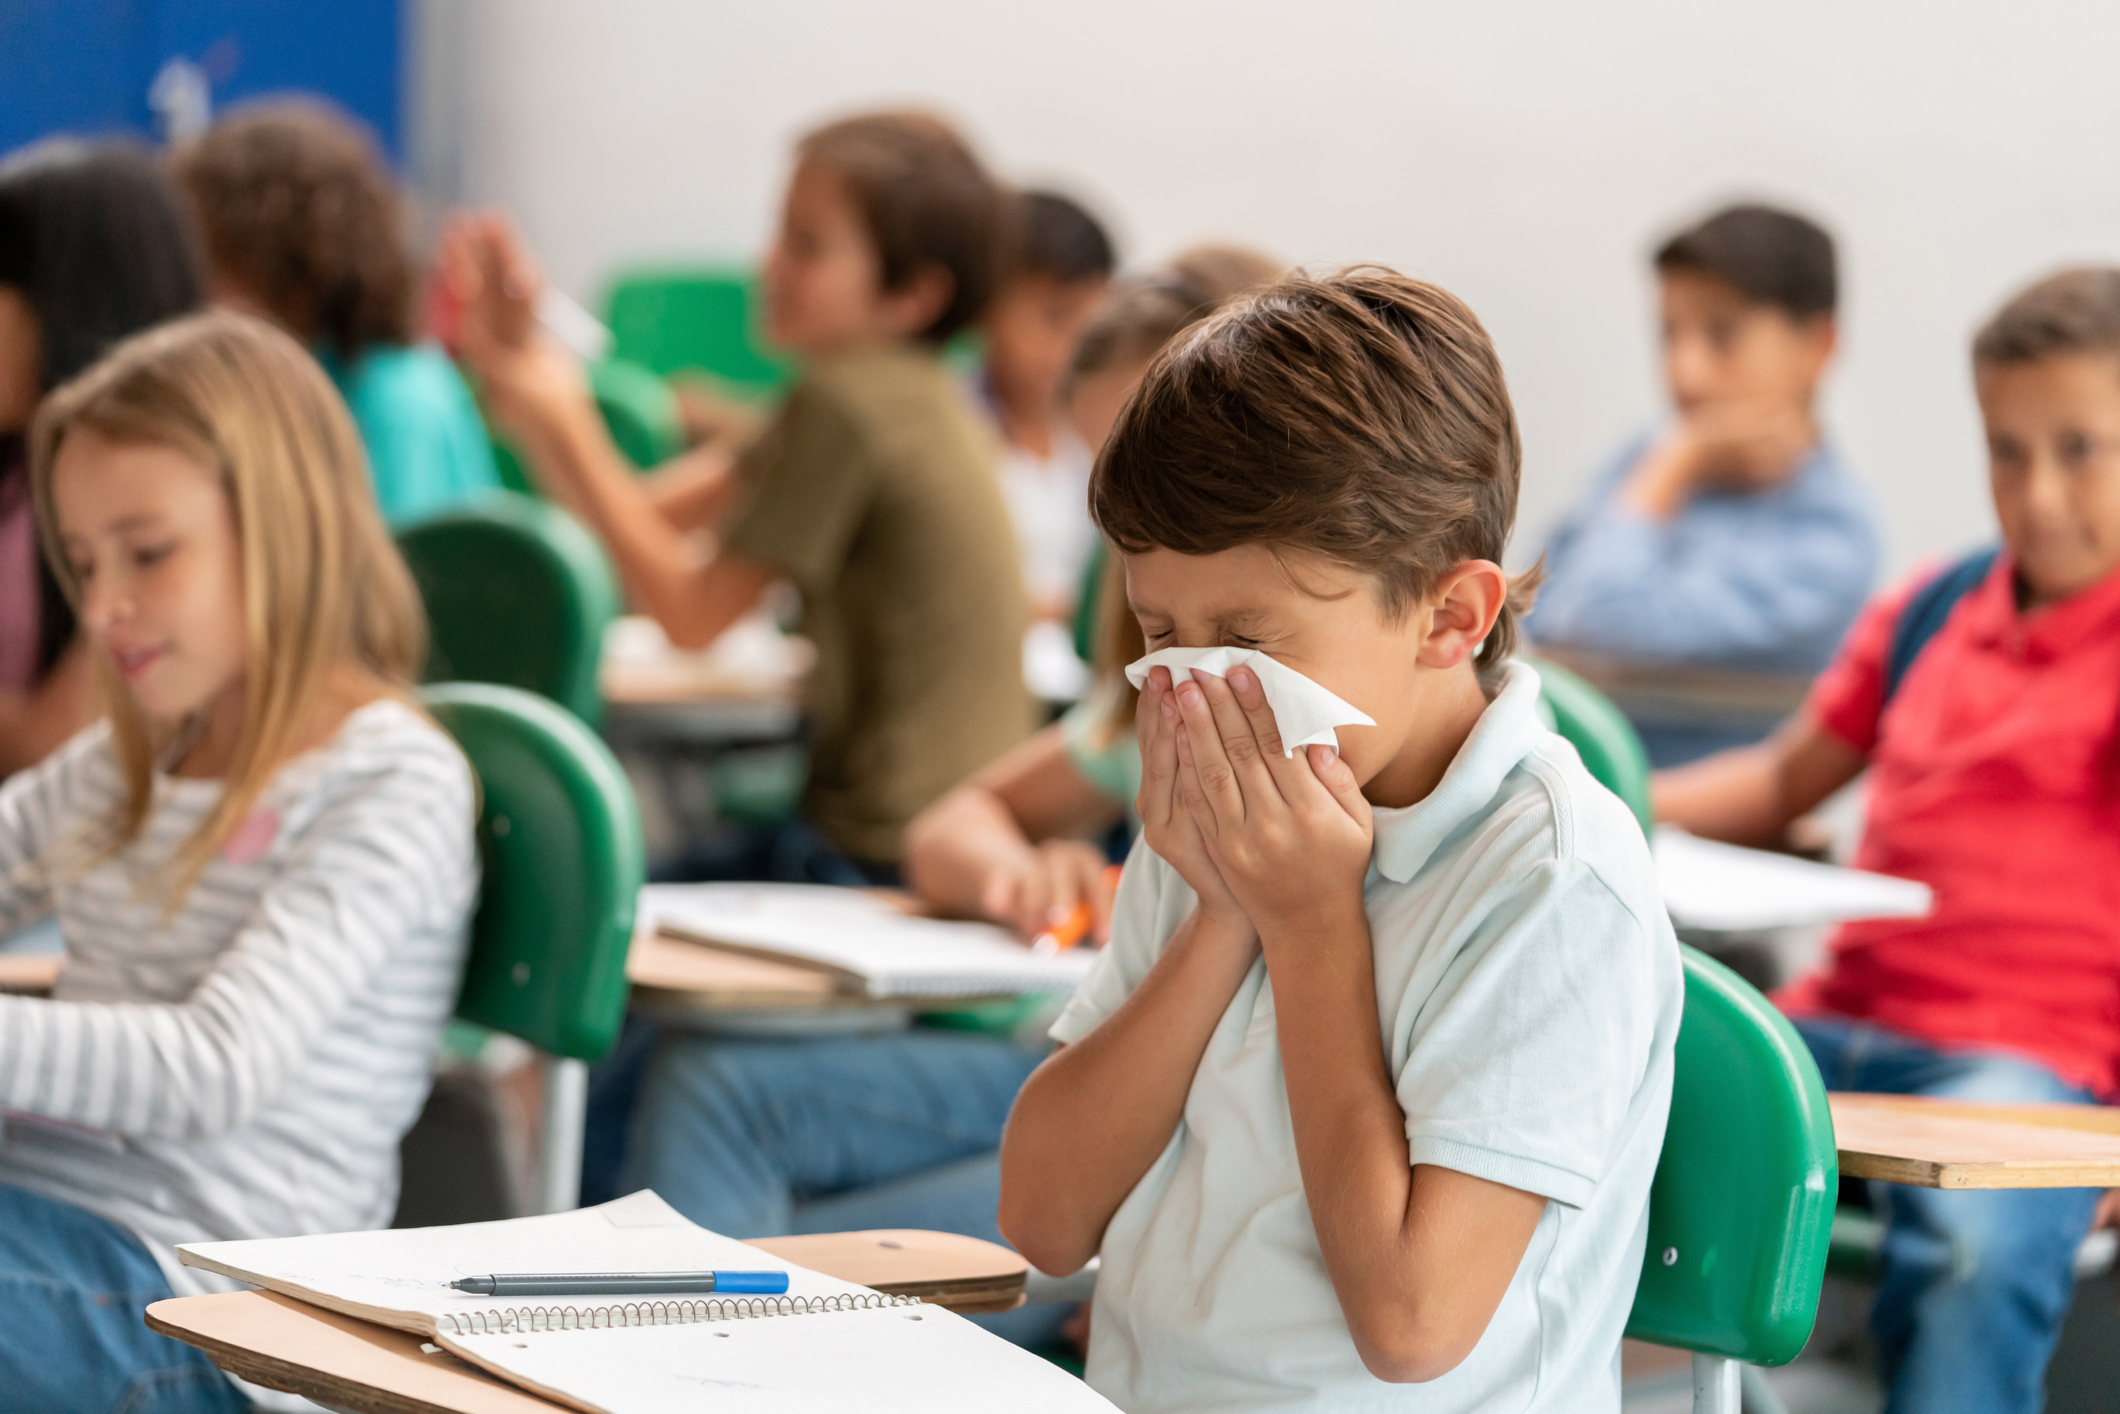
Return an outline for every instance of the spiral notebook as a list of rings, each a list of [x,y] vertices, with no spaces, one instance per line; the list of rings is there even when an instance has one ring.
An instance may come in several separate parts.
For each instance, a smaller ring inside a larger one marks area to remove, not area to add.
[[[542,1217],[458,1226],[182,1245],[180,1261],[335,1311],[427,1336],[437,1347],[541,1395],[596,1414],[688,1414],[708,1399],[721,1408],[842,1414],[849,1405],[914,1414],[997,1409],[1111,1414],[1112,1406],[1072,1377],[947,1310],[819,1274],[692,1224],[646,1191],[598,1207]],[[713,1270],[788,1270],[786,1296],[637,1299],[605,1297],[520,1299],[472,1296],[446,1285],[458,1277],[504,1271]]]
[[[758,884],[651,885],[641,890],[637,911],[664,934],[700,944],[823,970],[870,999],[980,997],[1073,991],[1095,960],[1095,951],[1083,947],[1051,956],[1036,955],[1012,934],[988,924],[911,916],[866,892],[818,886]]]

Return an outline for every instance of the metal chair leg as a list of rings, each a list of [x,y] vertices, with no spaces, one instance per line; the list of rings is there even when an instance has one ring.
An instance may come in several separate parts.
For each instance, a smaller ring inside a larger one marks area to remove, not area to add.
[[[1729,1358],[1696,1352],[1692,1356],[1693,1390],[1693,1414],[1741,1414],[1740,1373],[1738,1362]]]
[[[545,1059],[544,1115],[536,1203],[538,1213],[568,1212],[579,1206],[589,1068],[585,1061],[548,1055]]]

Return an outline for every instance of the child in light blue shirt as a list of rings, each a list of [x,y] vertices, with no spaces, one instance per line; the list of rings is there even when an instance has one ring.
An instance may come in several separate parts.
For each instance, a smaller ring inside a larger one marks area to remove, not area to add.
[[[1658,251],[1665,371],[1677,416],[1666,429],[1636,440],[1602,473],[1546,544],[1547,578],[1526,629],[1540,644],[1644,664],[1686,665],[1809,677],[1824,668],[1869,591],[1879,553],[1870,499],[1820,432],[1814,410],[1817,387],[1836,345],[1834,251],[1829,235],[1802,217],[1762,207],[1740,205],[1673,237]],[[1655,765],[1673,764],[1758,737],[1761,722],[1660,717],[1635,720]]]
[[[1640,827],[1539,717],[1537,672],[1508,660],[1527,595],[1498,565],[1515,509],[1520,447],[1497,357],[1471,310],[1442,290],[1374,268],[1280,283],[1212,318],[1163,354],[1120,416],[1092,480],[1092,512],[1124,560],[1126,593],[1149,650],[1240,648],[1268,656],[1367,714],[1326,744],[1287,750],[1258,676],[1243,666],[1177,683],[1157,665],[1140,689],[1141,835],[1119,884],[1108,948],[1051,1032],[1062,1047],[1024,1084],[1002,1146],[1001,1231],[1039,1270],[1063,1274],[1101,1256],[1087,1379],[1129,1414],[1205,1411],[1619,1409],[1619,1345],[1643,1261],[1651,1180],[1661,1151],[1682,1000],[1679,958]]]

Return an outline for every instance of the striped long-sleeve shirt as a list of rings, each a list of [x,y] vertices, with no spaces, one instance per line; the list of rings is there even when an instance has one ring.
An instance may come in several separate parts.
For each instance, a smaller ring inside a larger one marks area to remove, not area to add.
[[[156,776],[154,806],[137,840],[84,875],[65,867],[84,829],[110,817],[125,789],[106,726],[95,726],[0,789],[0,933],[57,912],[69,963],[52,1000],[0,997],[0,1180],[103,1215],[138,1234],[181,1294],[216,1288],[215,1278],[174,1264],[176,1242],[375,1228],[388,1224],[398,1191],[397,1144],[422,1107],[439,1032],[453,1006],[477,884],[473,784],[467,762],[443,733],[407,706],[386,699],[356,710],[329,743],[284,765],[225,850],[204,870],[173,918],[140,886],[184,844],[219,796],[219,782]]]

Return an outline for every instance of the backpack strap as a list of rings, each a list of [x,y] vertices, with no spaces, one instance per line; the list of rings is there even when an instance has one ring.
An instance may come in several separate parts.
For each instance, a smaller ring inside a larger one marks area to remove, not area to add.
[[[1909,599],[1895,625],[1886,660],[1880,708],[1891,701],[1905,675],[1926,645],[1945,624],[1956,604],[1984,580],[2000,555],[2000,546],[1990,546],[1953,563],[1919,588]]]

